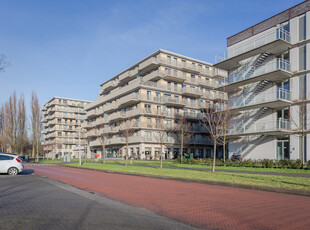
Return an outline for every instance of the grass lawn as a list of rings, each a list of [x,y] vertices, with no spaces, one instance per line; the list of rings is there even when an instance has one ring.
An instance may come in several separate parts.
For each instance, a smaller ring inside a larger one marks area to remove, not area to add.
[[[199,180],[217,182],[226,182],[243,185],[256,186],[262,186],[276,188],[296,190],[305,191],[310,191],[310,178],[298,177],[274,176],[266,175],[244,174],[221,172],[216,172],[212,174],[211,172],[206,172],[177,169],[156,168],[140,167],[135,167],[119,165],[105,164],[89,163],[85,163],[81,166],[77,163],[70,163],[65,165],[67,165],[72,167],[105,170],[118,172],[149,175],[170,177],[175,178],[194,179]]]
[[[43,164],[47,164],[60,163],[64,161],[61,159],[46,159],[42,160],[44,159],[39,159],[39,162],[38,163]],[[28,162],[35,163],[37,163],[35,158],[33,158],[28,161]],[[74,159],[71,159],[71,161],[77,162],[80,160],[76,158],[72,158]],[[82,160],[83,162],[83,159]]]
[[[39,159],[39,162],[37,163],[45,164],[62,163],[61,162],[63,161],[61,160],[53,159],[55,160],[47,159],[43,159],[45,160]],[[35,160],[37,159],[31,159],[27,162],[36,163],[38,162]]]
[[[216,169],[236,170],[241,171],[251,171],[264,172],[285,173],[306,174],[310,174],[310,170],[292,169],[288,169],[268,168],[258,168],[242,167],[220,166],[216,166]],[[213,166],[201,165],[181,164],[176,162],[172,160],[166,160],[164,161],[163,162],[163,166],[191,168],[211,169],[212,167]],[[160,161],[150,161],[138,160],[134,160],[133,159],[132,164],[141,165],[149,165],[158,166],[160,165]],[[114,163],[125,164],[125,160],[106,160],[107,163]],[[127,162],[130,164],[130,161]]]

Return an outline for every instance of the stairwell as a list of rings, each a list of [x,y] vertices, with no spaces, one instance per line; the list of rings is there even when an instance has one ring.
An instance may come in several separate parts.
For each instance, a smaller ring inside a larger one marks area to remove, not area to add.
[[[250,116],[245,122],[244,120],[238,124],[235,128],[237,131],[242,130],[245,132],[259,119],[263,116],[268,109],[269,108],[264,107],[263,108],[255,109],[251,110],[250,113],[251,115],[255,115],[251,118]]]
[[[260,135],[258,138],[254,138],[250,141],[246,141],[248,142],[246,144],[241,146],[236,153],[237,155],[241,155],[243,159],[249,155],[253,150],[265,140],[266,140],[267,136],[268,137],[270,136],[267,134],[262,134],[264,135]],[[256,135],[255,137],[257,137]]]
[[[254,100],[256,95],[258,95],[261,91],[262,93],[263,89],[271,82],[268,80],[265,80],[261,81],[253,91],[246,99],[244,104],[246,105],[250,104],[252,100]]]

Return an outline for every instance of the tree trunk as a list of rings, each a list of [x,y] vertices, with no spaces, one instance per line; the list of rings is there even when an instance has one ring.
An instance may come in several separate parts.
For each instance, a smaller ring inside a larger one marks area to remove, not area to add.
[[[226,166],[225,159],[226,161],[226,134],[224,134],[223,145],[223,158],[224,166]]]
[[[160,168],[162,168],[162,153],[163,145],[163,141],[161,141],[161,147],[160,160]]]
[[[105,150],[104,146],[102,151],[103,155],[103,164],[105,164]]]
[[[211,172],[214,173],[215,171],[216,156],[216,142],[214,139],[214,146],[213,161],[212,168]]]
[[[125,163],[126,167],[128,164],[128,135],[126,138],[126,151],[125,155],[126,153],[125,158]]]
[[[183,134],[183,130],[182,128],[181,139],[181,151],[180,149],[181,153],[181,160],[180,160],[182,164],[183,158],[183,146],[184,148],[183,144],[184,146],[183,138],[184,138]]]

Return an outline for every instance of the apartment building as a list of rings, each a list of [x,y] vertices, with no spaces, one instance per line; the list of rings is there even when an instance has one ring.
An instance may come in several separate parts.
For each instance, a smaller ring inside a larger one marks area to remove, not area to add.
[[[310,128],[309,118],[310,114],[308,102],[310,98],[310,75],[309,71],[310,65],[310,1],[306,1],[293,7],[228,38],[227,43],[227,51],[222,55],[217,56],[217,62],[214,66],[228,71],[228,76],[217,89],[227,92],[229,96],[228,108],[232,111],[238,111],[238,115],[233,119],[228,130],[229,144],[229,156],[234,154],[243,156],[243,158],[260,159],[266,158],[279,160],[284,159],[300,159],[306,161],[310,160],[310,142],[309,135],[304,135]]]
[[[72,158],[73,157],[78,157],[79,151],[80,149],[83,153],[85,150],[85,143],[86,145],[85,133],[81,127],[84,121],[86,113],[84,109],[85,106],[91,102],[89,101],[66,98],[58,97],[54,97],[48,102],[47,102],[42,110],[43,114],[43,134],[45,139],[43,143],[44,147],[44,152],[47,157],[55,157],[57,153],[58,157],[62,157],[66,154],[70,154]]]
[[[165,153],[166,158],[175,158],[181,153],[180,140],[177,127],[181,118],[185,118],[191,133],[191,137],[184,141],[183,153],[192,153],[198,157],[210,157],[212,153],[212,144],[207,131],[199,122],[203,112],[213,100],[227,96],[214,88],[218,86],[218,82],[226,76],[226,72],[213,67],[212,64],[201,61],[163,50],[159,50],[107,81],[101,85],[100,95],[96,100],[85,107],[87,114],[87,135],[91,156],[97,154],[101,155],[104,148],[108,157],[124,156],[126,151],[126,143],[128,142],[128,149],[129,155],[142,159],[158,159],[160,153]]]

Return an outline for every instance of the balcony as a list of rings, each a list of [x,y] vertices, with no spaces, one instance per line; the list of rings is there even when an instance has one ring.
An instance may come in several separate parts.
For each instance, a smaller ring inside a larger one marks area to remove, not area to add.
[[[132,93],[130,94],[129,94],[123,97],[119,100],[119,105],[124,106],[128,106],[138,103],[140,99],[140,95],[136,93]]]
[[[118,104],[120,103],[115,102],[111,102],[113,103],[106,104],[103,109],[104,112],[110,112],[118,109]]]
[[[139,64],[139,69],[141,73],[147,72],[153,69],[159,65],[159,64],[163,64],[167,63],[167,60],[162,58],[154,57],[152,57]]]
[[[114,145],[125,144],[126,142],[125,137],[115,137],[108,139],[107,142],[108,145]]]
[[[113,89],[118,85],[119,81],[120,80],[111,80],[107,82],[108,83],[103,84],[101,90],[99,91],[100,95],[105,91],[109,91]]]
[[[184,103],[186,107],[188,107],[198,109],[198,102],[194,101],[190,101],[184,100]]]
[[[189,72],[198,74],[200,71],[199,72],[199,67],[194,63],[183,62],[179,64],[179,66],[181,69]]]
[[[214,88],[218,86],[218,82],[214,80],[208,79],[201,79],[201,78],[197,80],[197,84],[203,87]]]
[[[273,54],[281,53],[287,50],[292,47],[291,43],[291,36],[288,32],[281,28],[275,28],[261,36],[248,39],[249,41],[243,43],[242,45],[229,49],[228,54],[225,51],[223,55],[216,56],[216,62],[217,62],[214,66],[222,69],[229,70],[234,69],[241,66],[240,61],[244,60],[253,56],[266,52]]]
[[[198,97],[202,96],[202,92],[199,88],[185,87],[183,88],[182,89],[182,95],[190,97],[200,98]]]
[[[154,82],[147,81],[145,82],[141,82],[141,85],[152,87],[156,88],[156,90],[165,90],[169,92],[173,91],[174,92],[180,93],[182,92],[182,88],[181,87],[177,87],[166,84],[162,84]]]
[[[184,82],[186,79],[186,77],[182,76],[184,75],[179,72],[181,71],[176,71],[175,73],[174,69],[169,69],[165,71],[161,70],[157,70],[152,72],[144,77],[144,81],[147,82],[153,80],[151,81],[156,81],[160,79],[165,79],[169,81]]]
[[[210,102],[202,101],[198,103],[198,108],[204,110],[209,110],[211,105],[210,106]]]
[[[213,140],[209,138],[195,137],[190,139],[190,144],[195,145],[193,144],[198,145],[213,145]]]
[[[127,82],[135,78],[138,73],[138,68],[137,68],[130,70],[126,71],[120,75],[119,76],[119,80],[122,84],[123,83]]]
[[[291,98],[291,94],[292,93],[287,90],[283,89],[278,89],[270,92],[266,92],[251,96],[247,97],[240,97],[231,107],[231,109],[240,111],[263,107],[272,108],[272,109],[286,107],[290,106],[292,103]]]
[[[164,104],[170,106],[174,106],[183,107],[185,106],[185,102],[181,99],[183,98],[176,98],[164,97],[163,100]]]
[[[168,81],[183,82],[187,79],[186,78],[181,72],[176,70],[176,71],[173,69],[169,69],[165,71],[161,74],[163,74],[163,78]]]
[[[87,118],[91,118],[96,116],[96,111],[97,110],[93,109],[87,112]]]
[[[291,124],[289,120],[280,118],[281,119],[273,120],[269,120],[257,122],[252,124],[248,124],[244,126],[243,123],[235,125],[229,128],[227,135],[228,136],[237,136],[258,135],[263,134],[276,135],[286,135],[290,133],[291,131]]]
[[[214,69],[213,74],[213,78],[223,79],[224,77],[224,79],[227,78],[228,74],[229,73],[225,70],[219,69]]]
[[[276,59],[274,60],[262,65],[253,67],[249,70],[244,69],[240,72],[231,74],[221,86],[216,89],[223,90],[228,92],[232,92],[237,89],[241,86],[245,85],[264,80],[273,81],[271,82],[283,81],[290,78],[292,76],[291,67],[290,63],[282,59]]]

